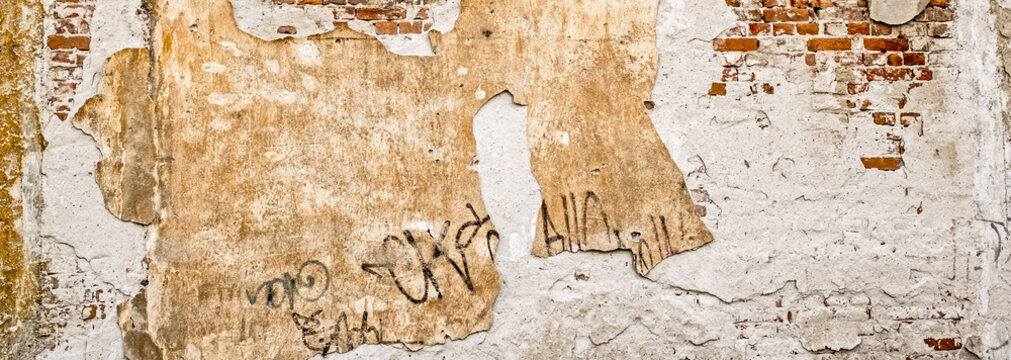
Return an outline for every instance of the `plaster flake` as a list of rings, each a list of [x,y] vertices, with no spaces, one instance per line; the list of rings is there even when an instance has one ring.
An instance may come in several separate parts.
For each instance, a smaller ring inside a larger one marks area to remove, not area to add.
[[[893,25],[900,25],[910,21],[923,11],[930,2],[930,0],[869,0],[870,14],[871,19]]]

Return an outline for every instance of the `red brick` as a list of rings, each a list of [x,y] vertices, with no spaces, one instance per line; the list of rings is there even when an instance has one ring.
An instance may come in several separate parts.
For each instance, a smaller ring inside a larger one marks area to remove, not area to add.
[[[724,68],[723,70],[723,74],[721,78],[721,81],[737,81],[738,79],[738,73],[737,69],[731,68]]]
[[[903,57],[902,55],[893,53],[894,54],[889,54],[887,58],[887,64],[890,66],[902,66],[903,64]]]
[[[812,7],[817,9],[833,7],[834,5],[832,1],[833,0],[811,0],[810,2]]]
[[[419,19],[422,20],[427,19],[429,18],[428,9],[426,8],[422,8],[415,14],[415,19]]]
[[[896,122],[896,114],[892,113],[875,112],[873,114],[874,124],[879,125],[894,126]]]
[[[907,39],[872,38],[864,39],[864,48],[871,51],[905,51],[909,50],[909,44]]]
[[[890,81],[909,80],[913,80],[914,76],[913,71],[907,68],[870,68],[865,71],[868,82],[869,81]]]
[[[400,22],[398,27],[399,33],[404,34],[420,34],[422,31],[422,21],[415,21],[413,22]]]
[[[922,53],[904,53],[903,55],[904,61],[904,65],[908,66],[915,65],[925,65],[925,55]]]
[[[819,38],[817,39],[812,39],[808,40],[807,45],[809,51],[826,51],[851,50],[851,41],[847,38]]]
[[[726,84],[724,83],[713,83],[710,90],[709,91],[708,95],[715,96],[725,96],[727,93],[726,88]]]
[[[903,165],[902,157],[861,157],[861,161],[864,167],[868,169],[874,169],[886,171],[894,171],[900,169]]]
[[[76,18],[70,19],[54,19],[54,29],[57,34],[66,35],[85,35],[90,34],[90,27],[88,22],[84,20]]]
[[[817,35],[819,32],[819,25],[816,23],[805,23],[803,24],[797,24],[796,27],[797,34],[802,35]]]
[[[779,35],[793,35],[794,33],[795,25],[790,23],[773,23],[773,34],[778,36]]]
[[[810,19],[809,10],[803,9],[782,8],[780,9],[767,9],[763,11],[763,19],[767,22],[792,22],[807,21]]]
[[[865,92],[869,89],[869,83],[849,83],[847,86],[847,90],[848,94],[853,95]]]
[[[395,20],[404,19],[406,16],[406,11],[401,8],[358,8],[356,11],[356,15],[358,19],[367,20]]]
[[[714,50],[717,51],[756,51],[759,47],[759,43],[757,39],[751,38],[727,39],[722,38],[713,40]]]
[[[806,54],[805,57],[805,63],[809,66],[815,66],[817,63],[817,59],[815,54]]]
[[[870,35],[870,25],[867,23],[848,23],[847,26],[848,34],[853,35]]]
[[[56,35],[48,37],[47,46],[52,49],[67,49],[90,50],[90,37],[86,36],[61,36]]]
[[[735,13],[737,16],[739,21],[763,21],[763,16],[761,9],[735,9]]]
[[[398,23],[387,21],[382,22],[375,22],[376,33],[379,35],[388,35],[397,34],[398,28]]]
[[[962,344],[953,338],[945,338],[939,339],[927,338],[923,341],[928,347],[932,347],[936,351],[945,351],[958,350],[962,348]]]
[[[749,23],[749,31],[751,35],[769,34],[771,28],[770,24],[764,23]]]

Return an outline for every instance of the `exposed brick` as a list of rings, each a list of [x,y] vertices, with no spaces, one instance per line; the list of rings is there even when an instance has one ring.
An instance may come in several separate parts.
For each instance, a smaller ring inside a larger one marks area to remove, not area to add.
[[[854,35],[870,35],[870,24],[866,23],[851,23],[847,24],[847,34]]]
[[[958,350],[962,348],[962,344],[953,338],[941,338],[943,339],[925,338],[924,343],[928,346],[932,348],[936,351],[947,351]]]
[[[384,21],[382,22],[376,22],[375,25],[376,33],[379,35],[390,35],[397,34],[399,26],[397,22]]]
[[[752,35],[762,35],[770,33],[771,29],[771,25],[766,23],[749,23],[749,33]]]
[[[847,94],[853,95],[865,92],[869,89],[869,83],[848,83],[847,86]]]
[[[67,49],[90,50],[90,37],[86,36],[65,36],[53,35],[48,38],[47,46],[52,49]]]
[[[903,64],[903,57],[902,55],[893,53],[894,54],[889,54],[887,58],[887,64],[890,66],[902,66]]]
[[[792,22],[807,21],[810,19],[809,10],[805,9],[780,8],[776,9],[767,9],[763,11],[763,19],[767,22]]]
[[[900,169],[903,165],[902,157],[861,157],[861,161],[864,167],[868,169],[874,169],[886,171],[894,171]]]
[[[807,41],[807,47],[809,51],[828,51],[851,50],[851,41],[847,38],[819,38],[817,39],[811,39]]]
[[[927,27],[927,34],[932,37],[946,38],[950,36],[949,30],[949,26],[947,24],[937,23],[930,23]]]
[[[873,120],[876,125],[894,126],[896,122],[896,115],[893,113],[876,112],[872,114],[874,120]]]
[[[736,38],[732,39],[721,38],[713,40],[714,50],[719,51],[756,51],[759,47],[759,43],[757,39],[751,38]]]
[[[871,34],[875,36],[882,36],[891,35],[893,30],[891,26],[885,24],[875,23],[870,26]]]
[[[907,68],[870,68],[865,70],[866,77],[868,81],[890,81],[909,80],[913,80],[914,76],[913,71]]]
[[[709,91],[708,95],[715,96],[724,96],[727,94],[726,85],[725,83],[713,83],[710,90]]]
[[[938,7],[928,7],[914,19],[918,21],[939,22],[946,22],[953,21],[954,15],[952,10],[946,8]]]
[[[796,30],[798,35],[817,35],[819,32],[819,24],[815,23],[805,23],[801,24],[796,24]]]
[[[427,19],[429,18],[428,9],[426,8],[422,8],[420,9],[419,9],[414,18],[417,19],[422,20]]]
[[[763,21],[763,14],[761,10],[757,9],[735,9],[734,12],[737,16],[739,21]]]
[[[795,25],[791,23],[774,23],[773,26],[773,34],[777,36],[782,35],[793,35],[795,31]]]
[[[904,61],[904,65],[908,66],[915,65],[925,65],[926,61],[924,53],[904,53],[903,56]]]
[[[399,23],[398,28],[399,33],[404,34],[418,34],[422,32],[422,21],[414,21],[412,22],[406,21]]]
[[[90,29],[89,24],[86,20],[78,18],[71,19],[54,19],[54,29],[56,34],[65,35],[73,35],[90,34]]]
[[[909,43],[907,39],[877,38],[864,39],[864,48],[873,51],[904,51],[909,50]]]
[[[356,18],[364,20],[397,20],[406,18],[406,11],[402,8],[358,8],[356,11]]]

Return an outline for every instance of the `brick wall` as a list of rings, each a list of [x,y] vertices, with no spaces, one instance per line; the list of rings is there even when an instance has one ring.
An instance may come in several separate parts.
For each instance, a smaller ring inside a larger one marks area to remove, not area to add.
[[[432,25],[432,19],[428,16],[431,6],[441,4],[444,0],[408,0],[388,1],[366,0],[272,0],[277,6],[323,6],[333,10],[335,24],[353,21],[360,21],[367,22],[375,31],[377,35],[414,34],[420,34],[429,31]],[[297,31],[293,26],[282,26],[278,28],[278,32],[284,34],[293,34]]]
[[[948,0],[932,0],[926,9],[910,22],[896,27],[871,20],[866,0],[726,0],[738,18],[738,25],[713,41],[714,50],[720,54],[723,70],[720,80],[712,84],[708,94],[712,96],[744,97],[775,93],[777,76],[771,68],[796,66],[805,67],[812,79],[828,79],[826,87],[812,91],[832,94],[839,105],[826,111],[851,124],[872,124],[882,127],[876,142],[885,145],[871,149],[859,160],[867,169],[896,170],[903,166],[902,156],[906,151],[904,137],[922,135],[922,118],[930,114],[907,108],[909,91],[935,79],[935,68],[944,66],[944,52],[950,48],[949,25],[953,18],[952,6]],[[896,97],[872,96],[868,93],[902,94]]]
[[[46,32],[48,36],[46,40],[49,69],[48,109],[62,120],[66,119],[71,110],[75,91],[82,80],[82,66],[90,50],[91,38],[90,23],[95,7],[93,0],[56,0],[50,9],[46,24]]]

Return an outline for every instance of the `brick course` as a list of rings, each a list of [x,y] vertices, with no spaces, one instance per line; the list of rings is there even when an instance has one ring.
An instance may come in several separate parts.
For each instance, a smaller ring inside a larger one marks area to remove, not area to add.
[[[906,110],[908,91],[934,79],[936,64],[931,62],[933,56],[946,50],[950,24],[954,17],[952,5],[948,0],[932,0],[924,11],[908,24],[893,26],[871,20],[866,0],[725,0],[737,17],[738,24],[713,41],[713,46],[724,67],[720,82],[713,83],[708,92],[709,96],[746,96],[774,94],[775,79],[760,76],[769,61],[751,61],[752,58],[770,59],[778,57],[784,60],[771,62],[775,64],[804,64],[813,79],[825,75],[832,76],[840,107],[832,111],[845,117],[845,121],[897,128],[886,132],[886,136],[879,141],[889,145],[884,153],[870,153],[860,160],[867,169],[896,170],[904,165],[901,156],[905,150],[901,131],[928,115]],[[863,96],[872,86],[889,87],[903,95],[896,104],[888,104]],[[896,117],[908,120],[895,122]]]
[[[335,24],[353,21],[362,21],[367,22],[374,28],[377,35],[416,34],[428,32],[433,24],[429,16],[429,10],[431,6],[441,4],[445,0],[400,0],[388,1],[366,0],[272,0],[276,6],[321,6],[333,9]],[[293,29],[283,29],[279,28],[277,32],[285,34],[293,34]]]
[[[72,107],[74,95],[77,87],[82,82],[82,66],[90,51],[91,37],[90,23],[95,7],[93,0],[57,0],[53,4],[46,20],[47,32],[46,44],[50,84],[47,107],[50,111],[62,120],[66,119]]]

